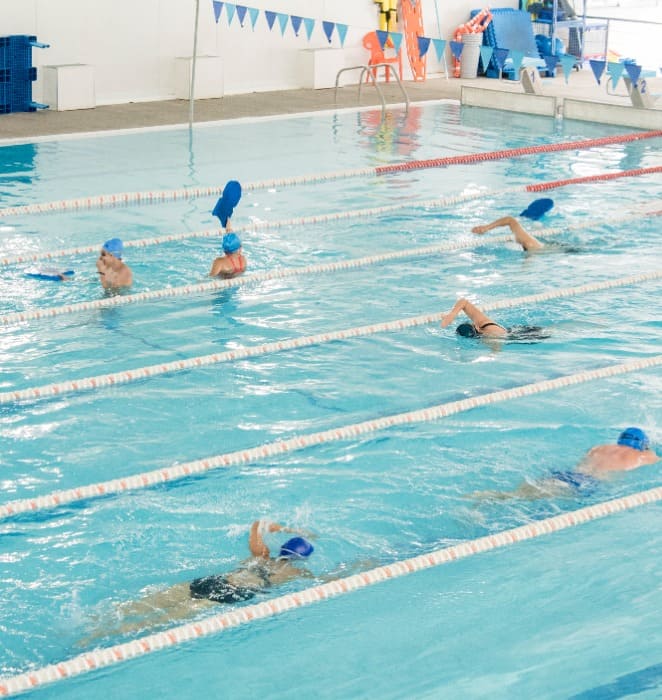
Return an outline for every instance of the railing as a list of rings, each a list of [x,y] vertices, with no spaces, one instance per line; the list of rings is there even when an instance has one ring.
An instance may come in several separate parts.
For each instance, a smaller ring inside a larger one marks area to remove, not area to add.
[[[369,76],[379,96],[382,106],[382,120],[386,111],[386,102],[382,91],[376,79],[376,69],[383,67],[387,69],[393,69],[392,65],[388,63],[380,63],[371,65],[361,65],[344,68],[338,71],[335,82],[334,95],[334,100],[337,100],[337,92],[339,85],[340,76],[345,72],[355,70],[361,70],[359,81],[358,98],[360,104],[364,76]],[[402,93],[406,107],[406,111],[408,111],[410,102],[408,96],[400,79],[395,70],[391,70],[394,76]]]

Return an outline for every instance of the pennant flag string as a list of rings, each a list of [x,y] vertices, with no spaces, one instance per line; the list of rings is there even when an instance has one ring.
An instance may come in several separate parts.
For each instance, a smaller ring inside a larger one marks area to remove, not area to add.
[[[622,75],[622,74],[625,69],[625,64],[618,62],[609,62],[607,65],[607,73],[611,76],[612,82],[612,87],[615,88]]]
[[[310,41],[313,30],[315,26],[315,20],[311,18],[304,18],[303,21],[306,32],[307,38]]]
[[[272,30],[276,17],[276,13],[272,11],[269,11],[265,10],[264,12],[267,23],[270,31],[271,30]]]
[[[298,37],[302,22],[302,17],[293,15],[291,15],[290,18],[292,28],[296,36]]]
[[[642,68],[634,63],[627,62],[623,64],[630,79],[635,87],[640,76]]]
[[[289,18],[287,14],[283,13],[277,13],[277,17],[279,22],[281,32],[281,36],[284,36],[285,31],[287,27],[288,21]]]
[[[277,19],[282,37],[285,33],[289,23],[294,33],[298,37],[303,23],[307,38],[310,42],[316,23],[316,19],[269,10],[263,10],[268,28],[271,32]],[[228,25],[231,27],[235,14],[242,29],[245,25],[247,14],[250,19],[251,28],[254,32],[261,11],[257,8],[216,0],[212,0],[215,22],[219,23],[224,7]],[[446,40],[421,36],[417,36],[417,43],[420,59],[428,53],[431,42],[435,47],[437,57],[441,62],[447,44]],[[322,28],[328,43],[332,43],[334,31],[336,33],[341,46],[344,46],[349,28],[347,24],[330,21],[322,20]],[[400,51],[403,40],[403,32],[390,32],[379,29],[375,31],[382,51],[389,41],[396,53]],[[457,42],[450,42],[451,49],[456,58],[460,57],[462,50],[462,44]],[[413,5],[415,0],[409,0]]]
[[[432,41],[436,52],[437,58],[440,62],[442,60],[446,45],[446,40],[440,39],[433,39]],[[490,46],[486,48],[491,48]]]
[[[425,56],[429,48],[430,43],[430,39],[426,37],[418,36],[417,38],[419,53],[419,57],[422,58]]]
[[[484,45],[480,47],[480,57],[482,64],[483,71],[486,72],[487,70],[493,54],[493,47]]]
[[[255,26],[259,15],[259,10],[256,8],[249,7],[248,10],[251,22],[251,26],[253,31],[255,30]]]
[[[336,23],[336,31],[340,41],[341,47],[343,47],[348,29],[347,25],[339,23]]]
[[[463,49],[464,45],[462,42],[450,41],[449,45],[452,53],[453,57],[459,60],[461,56]]]
[[[383,30],[376,30],[375,33],[379,42],[380,47],[383,51],[389,34],[387,31]]]
[[[601,78],[605,69],[606,62],[603,60],[596,60],[592,59],[589,62],[594,75],[597,81],[598,85],[601,83]]]
[[[335,23],[328,21],[323,21],[322,23],[324,32],[327,38],[329,43],[331,43],[332,39],[333,32],[335,27]]]

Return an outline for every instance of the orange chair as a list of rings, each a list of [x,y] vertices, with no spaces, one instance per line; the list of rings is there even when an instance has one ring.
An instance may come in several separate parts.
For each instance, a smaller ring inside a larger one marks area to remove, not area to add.
[[[370,53],[369,66],[380,64],[392,64],[398,64],[399,76],[401,80],[403,76],[401,50],[399,50],[395,56],[390,57],[386,57],[375,31],[371,31],[363,37],[363,45]],[[386,82],[389,82],[390,76],[391,65],[386,65],[384,68]],[[373,69],[373,77],[377,80],[377,68]],[[386,46],[392,46],[390,39],[386,41]],[[366,77],[366,81],[370,78]]]

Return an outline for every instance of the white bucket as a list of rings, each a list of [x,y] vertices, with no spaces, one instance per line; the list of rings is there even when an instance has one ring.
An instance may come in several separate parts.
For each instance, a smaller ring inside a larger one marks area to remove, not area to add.
[[[462,39],[463,47],[460,60],[460,78],[477,78],[478,67],[480,56],[480,48],[482,44],[483,37],[482,33],[473,34],[469,33],[463,35]]]

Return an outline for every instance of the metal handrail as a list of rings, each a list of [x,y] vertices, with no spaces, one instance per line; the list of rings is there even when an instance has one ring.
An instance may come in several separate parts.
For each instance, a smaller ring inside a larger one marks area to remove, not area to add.
[[[376,80],[376,69],[380,67],[393,68],[392,64],[386,63],[381,63],[370,65],[360,65],[343,68],[337,72],[334,91],[334,101],[337,101],[337,90],[339,86],[339,80],[342,73],[352,70],[361,70],[359,81],[358,99],[361,100],[361,94],[364,75],[370,76],[372,83],[376,89],[382,104],[382,120],[386,110],[386,102],[383,93]],[[408,112],[410,101],[400,79],[395,70],[392,71],[403,95],[406,107],[406,112]]]

